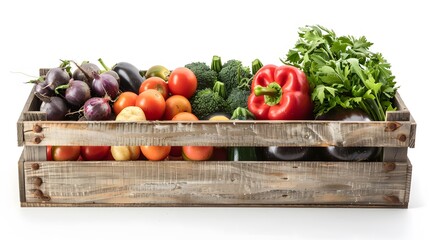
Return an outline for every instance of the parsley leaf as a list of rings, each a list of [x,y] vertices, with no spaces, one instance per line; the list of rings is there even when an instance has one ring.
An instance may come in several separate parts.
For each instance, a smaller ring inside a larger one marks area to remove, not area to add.
[[[345,108],[360,108],[369,114],[373,120],[384,120],[386,111],[394,110],[392,105],[392,101],[397,89],[395,79],[390,69],[390,65],[383,57],[380,53],[372,53],[369,48],[374,44],[367,40],[364,36],[357,38],[350,36],[341,36],[337,37],[334,31],[318,25],[299,28],[298,34],[299,38],[295,45],[295,47],[288,52],[285,59],[280,59],[283,63],[295,66],[301,68],[305,73],[312,89],[312,98],[314,102],[314,112],[317,116],[325,113],[338,106]]]

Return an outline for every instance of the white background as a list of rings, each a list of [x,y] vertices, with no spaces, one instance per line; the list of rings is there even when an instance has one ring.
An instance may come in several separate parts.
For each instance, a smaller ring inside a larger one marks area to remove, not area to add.
[[[129,238],[152,239],[355,239],[429,239],[427,228],[428,216],[428,190],[427,127],[424,114],[427,110],[428,97],[428,13],[423,1],[309,1],[272,1],[268,0],[250,1],[151,1],[140,3],[134,0],[110,1],[25,1],[2,1],[0,8],[0,66],[2,106],[2,136],[0,168],[0,239],[125,239]],[[15,72],[22,72],[36,77],[39,68],[57,66],[60,59],[88,60],[93,61],[101,57],[110,65],[120,61],[128,61],[143,69],[159,64],[174,68],[196,60],[208,62],[215,53],[224,59],[237,58],[248,64],[255,58],[260,58],[263,63],[280,64],[279,58],[284,56],[296,41],[298,28],[310,24],[320,24],[335,30],[338,35],[366,36],[374,44],[373,51],[382,52],[392,65],[402,96],[418,123],[416,147],[408,152],[413,165],[413,176],[409,209],[326,209],[284,208],[48,208],[20,208],[19,202],[17,162],[22,149],[17,147],[16,132],[16,122],[31,88],[23,83],[31,78]]]

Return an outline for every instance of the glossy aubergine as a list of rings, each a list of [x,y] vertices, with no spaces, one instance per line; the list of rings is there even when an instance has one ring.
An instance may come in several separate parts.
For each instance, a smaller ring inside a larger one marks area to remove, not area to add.
[[[325,148],[320,148],[321,153],[325,160],[330,161],[375,161],[379,159],[381,152],[382,148],[376,147],[345,147],[329,146]],[[360,109],[346,109],[338,107],[316,118],[318,120],[327,120],[350,121],[373,121],[367,113]]]
[[[258,156],[261,160],[266,161],[299,161],[310,160],[311,153],[314,148],[304,147],[286,147],[274,146],[271,146],[267,147],[259,147],[257,151],[258,151]]]
[[[139,89],[142,83],[145,79],[145,78],[141,76],[138,68],[131,64],[126,62],[121,62],[116,64],[115,64],[112,69],[113,71],[117,73],[120,79],[120,83],[119,87],[122,92],[129,91],[139,94]]]
[[[231,161],[257,161],[258,159],[255,149],[255,147],[229,147],[228,150],[228,160]]]

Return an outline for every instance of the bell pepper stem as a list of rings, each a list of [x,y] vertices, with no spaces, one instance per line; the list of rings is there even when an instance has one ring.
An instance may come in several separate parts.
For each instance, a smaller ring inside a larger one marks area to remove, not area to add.
[[[254,90],[254,94],[257,96],[264,96],[265,103],[270,106],[272,106],[276,105],[280,102],[282,95],[282,90],[281,86],[277,83],[273,82],[266,86],[268,87],[263,87],[259,85],[255,86],[253,90]]]
[[[267,87],[257,86],[254,89],[254,91],[256,96],[267,95],[274,96],[278,94],[276,89]]]

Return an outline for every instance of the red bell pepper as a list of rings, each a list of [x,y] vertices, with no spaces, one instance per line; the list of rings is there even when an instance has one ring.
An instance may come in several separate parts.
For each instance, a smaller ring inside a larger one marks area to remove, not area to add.
[[[313,107],[310,95],[310,88],[305,73],[295,67],[287,65],[283,65],[278,67],[274,65],[266,65],[259,70],[254,76],[251,87],[251,93],[248,99],[248,110],[253,113],[258,120],[303,120],[311,118]]]

